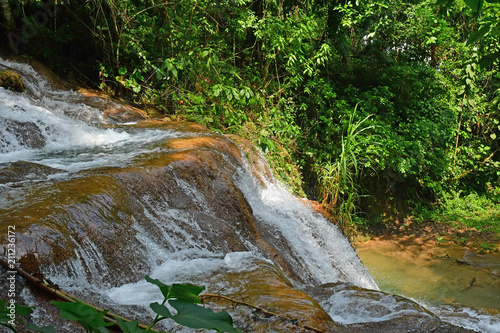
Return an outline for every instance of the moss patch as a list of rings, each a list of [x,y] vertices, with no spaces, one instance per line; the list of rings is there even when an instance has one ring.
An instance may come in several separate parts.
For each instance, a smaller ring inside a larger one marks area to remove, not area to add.
[[[25,92],[26,88],[24,83],[20,75],[12,71],[6,70],[8,71],[4,71],[0,72],[0,87],[2,87],[18,92]]]

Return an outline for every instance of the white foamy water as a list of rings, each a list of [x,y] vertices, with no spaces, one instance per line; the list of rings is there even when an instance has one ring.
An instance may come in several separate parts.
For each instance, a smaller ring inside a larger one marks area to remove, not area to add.
[[[417,315],[432,318],[432,315],[424,312],[423,308],[408,300],[404,301],[399,297],[378,291],[360,291],[347,288],[347,289],[340,288],[335,288],[331,296],[326,300],[321,302],[321,306],[327,311],[334,321],[345,324],[351,324],[367,322],[380,322],[389,320],[406,315]]]
[[[250,252],[231,252],[224,255],[201,250],[193,251],[192,249],[174,253],[170,255],[168,259],[151,271],[150,277],[158,280],[168,285],[176,283],[191,283],[202,280],[216,273],[235,273],[240,272],[254,268],[256,262],[270,262],[258,254]],[[162,302],[163,298],[157,286],[142,280],[135,283],[127,284],[111,289],[107,292],[107,296],[112,300],[120,304],[127,305],[139,305],[148,306],[153,302]]]
[[[500,317],[485,310],[481,309],[474,309],[457,304],[453,305],[445,305],[433,306],[426,303],[401,297],[393,294],[372,290],[357,290],[354,288],[346,288],[341,285],[335,287],[329,292],[330,296],[319,303],[326,310],[334,321],[344,324],[355,324],[369,322],[381,322],[406,316],[416,316],[421,318],[424,322],[434,320],[436,317],[445,322],[461,327],[478,332],[487,333],[500,333]]]
[[[296,270],[308,272],[317,285],[334,282],[349,282],[361,287],[373,289],[378,289],[377,285],[361,262],[356,253],[347,239],[336,226],[311,210],[279,184],[269,184],[264,188],[257,187],[248,177],[243,177],[239,186],[251,206],[256,217],[275,230],[275,237],[281,237],[285,238],[292,251],[298,257],[300,266]]]
[[[78,92],[70,90],[60,90],[53,87],[44,76],[39,74],[28,64],[10,61],[0,58],[0,68],[4,67],[14,71],[21,75],[26,86],[26,96],[30,97],[31,101],[34,105],[42,106],[49,109],[52,113],[57,114],[65,115],[71,118],[83,120],[90,123],[111,123],[113,122],[102,114],[102,111],[90,106],[85,103],[86,99]]]
[[[441,319],[451,324],[484,333],[500,333],[500,315],[493,315],[481,309],[472,309],[467,307],[444,305],[443,306],[429,307],[429,309]]]
[[[101,110],[73,101],[82,95],[75,92],[54,90],[46,80],[35,72],[30,66],[6,61],[0,59],[0,64],[21,71],[23,77],[32,93],[17,93],[0,87],[0,163],[13,162],[20,160],[39,163],[44,165],[69,171],[76,171],[103,166],[121,166],[138,155],[152,150],[151,144],[166,138],[176,136],[175,132],[171,131],[148,129],[137,130],[131,127],[123,126],[119,128],[104,128],[90,124],[95,122],[106,123]]]

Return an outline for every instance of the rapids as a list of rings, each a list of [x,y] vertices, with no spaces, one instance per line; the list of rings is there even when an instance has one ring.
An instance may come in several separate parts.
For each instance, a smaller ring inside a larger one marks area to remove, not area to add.
[[[324,332],[465,332],[469,330],[445,323],[417,303],[399,296],[381,292],[348,241],[336,227],[292,195],[272,177],[264,159],[254,147],[238,145],[228,137],[212,132],[195,123],[170,123],[146,120],[140,112],[106,99],[60,88],[26,64],[0,59],[0,68],[13,70],[22,76],[27,87],[27,93],[15,93],[0,87],[0,251],[5,255],[7,230],[14,225],[16,232],[16,262],[25,270],[33,274],[43,274],[61,288],[88,302],[145,323],[150,321],[149,303],[161,300],[158,288],[143,281],[144,274],[168,284],[188,282],[205,286],[207,292],[223,294],[279,313],[292,319],[266,318],[251,310],[222,302],[209,303],[209,307],[230,312],[238,328],[245,332],[304,332],[298,323],[305,323]],[[38,307],[29,319],[40,325],[54,324],[59,332],[76,332],[76,326],[59,318],[45,296],[31,290],[18,277],[17,284],[17,302]],[[190,332],[167,321],[164,326],[175,332]],[[6,298],[3,286],[0,296]]]

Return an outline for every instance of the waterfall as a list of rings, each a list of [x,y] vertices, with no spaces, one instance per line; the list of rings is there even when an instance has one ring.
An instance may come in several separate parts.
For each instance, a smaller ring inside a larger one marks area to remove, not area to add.
[[[277,181],[256,181],[254,170],[234,142],[222,135],[210,132],[198,125],[189,123],[134,124],[107,117],[103,111],[110,104],[93,97],[85,97],[74,91],[58,90],[28,65],[0,59],[0,67],[17,71],[25,81],[28,92],[21,94],[0,87],[0,218],[5,224],[17,226],[17,261],[44,274],[63,289],[102,307],[110,307],[124,316],[149,315],[148,304],[162,299],[156,287],[143,281],[146,274],[167,284],[188,282],[203,285],[211,292],[221,292],[253,302],[275,306],[304,321],[312,320],[325,331],[342,331],[342,324],[370,322],[380,304],[366,291],[371,310],[355,312],[334,305],[333,291],[346,305],[348,298],[359,301],[364,289],[376,294],[378,288],[348,241],[334,225],[293,196]],[[232,312],[241,328],[256,325],[255,331],[282,330],[283,323],[256,320],[251,312],[237,308]],[[49,325],[54,318],[47,319],[47,305],[25,287],[19,295],[24,301],[38,306],[33,318]],[[407,301],[412,311],[395,311],[395,315],[386,314],[387,320],[407,315],[440,326],[438,319]],[[399,298],[385,293],[380,302],[394,305],[395,309],[404,308]],[[364,331],[353,326],[344,331]],[[349,297],[354,289],[359,294]]]

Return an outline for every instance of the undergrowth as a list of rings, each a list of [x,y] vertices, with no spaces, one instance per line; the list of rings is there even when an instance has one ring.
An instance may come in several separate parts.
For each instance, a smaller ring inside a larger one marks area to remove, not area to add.
[[[465,194],[460,191],[452,191],[444,195],[435,213],[434,220],[441,221],[450,224],[475,228],[479,231],[490,232],[500,235],[500,196],[498,195],[500,188],[496,188],[495,190],[487,194],[479,194],[475,192]]]

